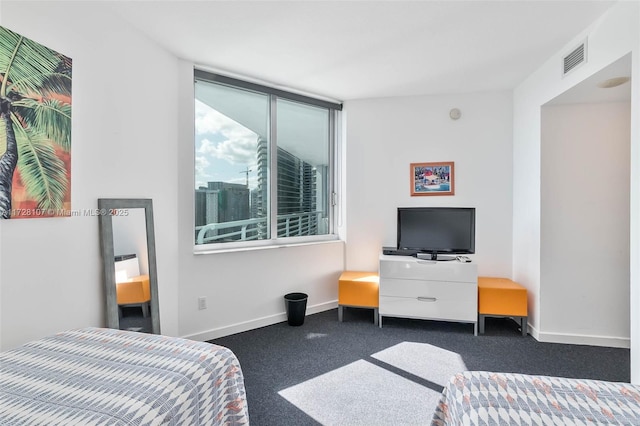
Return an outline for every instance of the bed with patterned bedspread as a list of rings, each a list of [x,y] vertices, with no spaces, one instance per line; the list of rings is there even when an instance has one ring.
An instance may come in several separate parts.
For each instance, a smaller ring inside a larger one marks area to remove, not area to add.
[[[640,386],[625,383],[506,373],[467,371],[453,376],[443,391],[433,419],[432,426],[451,425],[591,425],[598,424],[621,425],[640,425]]]
[[[0,354],[0,424],[5,425],[218,425],[249,425],[243,375],[238,360],[231,350],[220,346],[177,338],[110,329],[88,328],[68,331],[32,342]]]

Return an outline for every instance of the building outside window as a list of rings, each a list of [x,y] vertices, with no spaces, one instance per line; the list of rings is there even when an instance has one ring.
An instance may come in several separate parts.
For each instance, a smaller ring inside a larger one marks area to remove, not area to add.
[[[202,247],[227,248],[334,239],[333,209],[335,150],[338,116],[341,105],[197,70],[195,70],[195,244]]]

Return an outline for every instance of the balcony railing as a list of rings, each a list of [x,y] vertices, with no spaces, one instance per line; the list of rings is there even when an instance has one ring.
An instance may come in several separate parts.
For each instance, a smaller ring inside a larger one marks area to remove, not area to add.
[[[266,230],[268,227],[267,217],[262,218],[255,218],[236,221],[217,223],[213,223],[196,227],[196,244],[207,244],[220,242],[239,241],[247,241],[265,238]],[[277,232],[279,238],[312,235],[317,235],[317,228],[323,213],[320,211],[312,212],[278,215],[277,220]]]

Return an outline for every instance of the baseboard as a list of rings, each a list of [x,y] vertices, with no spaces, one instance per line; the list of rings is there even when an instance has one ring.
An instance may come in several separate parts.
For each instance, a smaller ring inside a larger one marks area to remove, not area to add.
[[[281,313],[226,326],[188,335],[180,337],[198,341],[206,341],[234,334],[259,328],[287,321],[286,311]],[[337,308],[337,300],[327,302],[306,307],[306,315],[309,315]]]
[[[541,342],[583,345],[621,348],[630,349],[630,338],[605,336],[587,335],[562,333],[540,332],[529,325],[530,334],[537,340]]]

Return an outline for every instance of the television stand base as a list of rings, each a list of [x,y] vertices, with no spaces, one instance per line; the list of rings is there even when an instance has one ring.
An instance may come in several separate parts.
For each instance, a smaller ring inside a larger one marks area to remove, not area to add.
[[[434,256],[430,253],[416,253],[415,257],[422,260],[444,261],[451,261],[456,260],[456,256],[452,256],[440,255]]]

